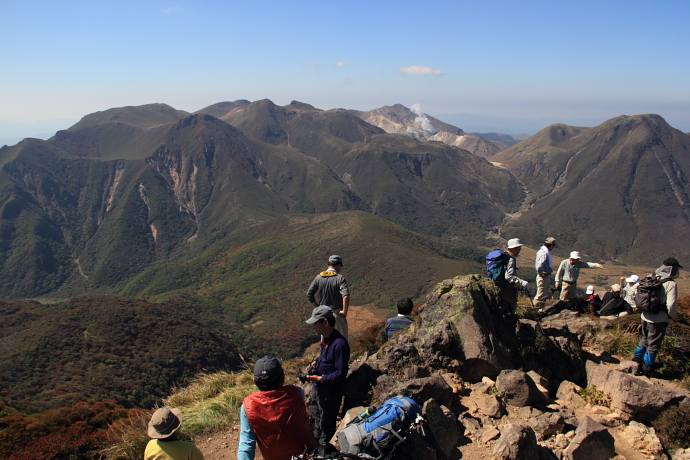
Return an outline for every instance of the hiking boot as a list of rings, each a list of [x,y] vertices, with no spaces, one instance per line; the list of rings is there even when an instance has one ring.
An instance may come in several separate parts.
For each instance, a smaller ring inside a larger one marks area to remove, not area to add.
[[[644,376],[643,367],[644,366],[642,362],[638,362],[637,361],[636,366],[633,372],[633,375],[638,376]]]

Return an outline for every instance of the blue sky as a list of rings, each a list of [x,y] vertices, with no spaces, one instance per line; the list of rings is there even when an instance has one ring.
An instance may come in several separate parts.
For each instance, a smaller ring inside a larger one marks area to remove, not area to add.
[[[76,120],[89,113],[121,106],[160,102],[190,112],[217,102],[240,99],[257,100],[267,98],[282,106],[295,99],[325,109],[340,107],[367,110],[387,105],[421,103],[423,111],[443,119],[446,114],[470,114],[514,118],[606,119],[623,114],[658,113],[682,131],[690,132],[690,1],[661,2],[611,1],[550,2],[532,1],[249,1],[62,1],[0,0],[0,123],[22,125],[57,119]]]

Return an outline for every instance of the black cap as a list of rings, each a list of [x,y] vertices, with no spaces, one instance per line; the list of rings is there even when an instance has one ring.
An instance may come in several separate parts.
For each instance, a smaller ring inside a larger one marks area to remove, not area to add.
[[[283,373],[282,362],[277,358],[270,356],[265,356],[256,362],[254,369],[254,379],[260,383],[270,383],[281,377]]]
[[[663,265],[670,266],[676,266],[680,268],[683,268],[678,262],[675,258],[671,257],[663,261]]]

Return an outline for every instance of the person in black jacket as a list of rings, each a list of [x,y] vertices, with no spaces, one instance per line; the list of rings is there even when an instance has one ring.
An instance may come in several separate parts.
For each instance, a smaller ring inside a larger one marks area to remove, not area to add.
[[[621,296],[621,288],[620,284],[611,285],[612,291],[605,294],[601,302],[601,307],[598,312],[599,317],[621,317],[633,313],[633,308]]]

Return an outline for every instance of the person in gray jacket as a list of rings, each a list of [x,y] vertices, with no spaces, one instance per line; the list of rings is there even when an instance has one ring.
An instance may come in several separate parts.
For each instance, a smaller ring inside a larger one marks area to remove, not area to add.
[[[348,313],[350,297],[348,286],[345,277],[340,273],[343,267],[343,259],[338,255],[330,255],[328,262],[328,269],[322,272],[315,277],[307,291],[306,295],[309,302],[315,307],[322,305],[330,306],[333,311],[336,321],[335,327],[347,340],[348,336],[348,324],[346,320]],[[317,303],[316,295],[318,294],[319,301]]]
[[[576,298],[576,294],[577,280],[579,276],[579,272],[581,268],[603,268],[602,264],[582,262],[580,253],[576,251],[572,251],[569,258],[562,261],[557,271],[555,279],[555,289],[561,288],[560,300],[565,301]]]
[[[655,271],[654,276],[663,281],[660,300],[666,307],[657,313],[641,312],[642,325],[641,332],[642,336],[634,353],[633,361],[638,364],[634,372],[635,375],[651,374],[655,366],[657,356],[664,338],[670,317],[675,321],[679,319],[676,305],[677,295],[677,285],[674,280],[678,278],[681,266],[675,258],[671,257],[665,260],[662,265]]]

